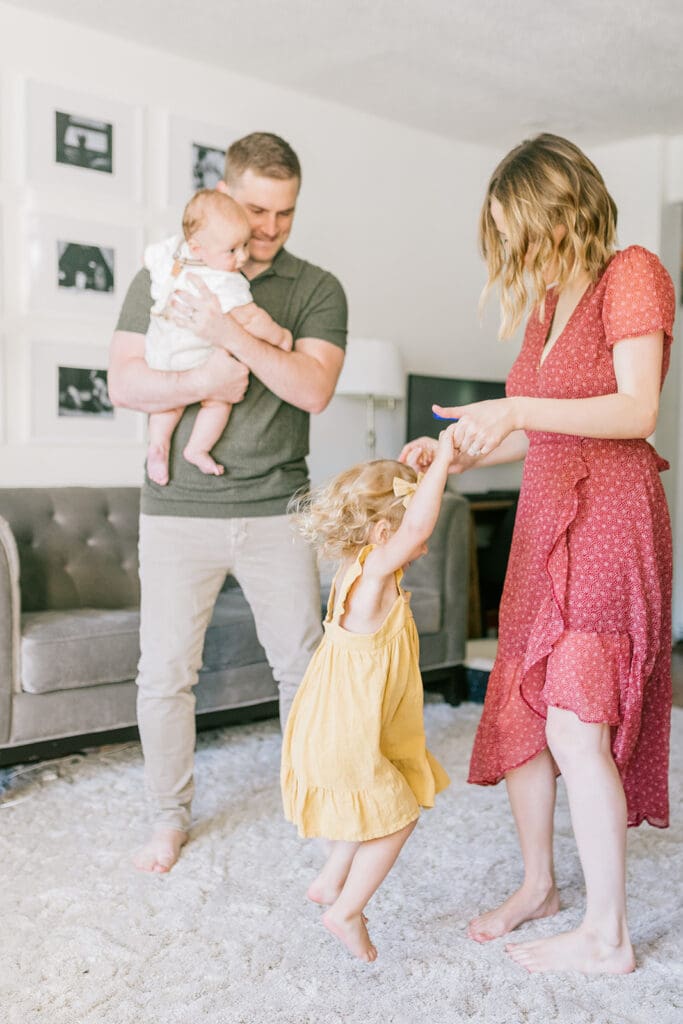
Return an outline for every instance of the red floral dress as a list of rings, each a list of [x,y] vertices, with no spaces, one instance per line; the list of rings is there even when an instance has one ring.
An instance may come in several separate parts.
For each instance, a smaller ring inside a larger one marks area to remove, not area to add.
[[[569,709],[584,721],[612,725],[612,752],[624,785],[630,826],[646,821],[662,828],[668,824],[668,764],[671,694],[671,595],[672,553],[669,517],[659,473],[669,466],[645,440],[604,440],[531,431],[501,607],[498,652],[472,754],[469,782],[495,785],[506,772],[525,763],[546,747],[545,718],[548,705]],[[590,286],[541,365],[540,360],[557,302],[557,293],[548,294],[543,322],[533,313],[528,322],[522,348],[507,380],[507,394],[553,398],[584,398],[617,392],[611,347],[620,340],[664,330],[663,380],[668,368],[675,307],[672,280],[656,256],[641,247],[631,247],[615,255],[595,285]]]

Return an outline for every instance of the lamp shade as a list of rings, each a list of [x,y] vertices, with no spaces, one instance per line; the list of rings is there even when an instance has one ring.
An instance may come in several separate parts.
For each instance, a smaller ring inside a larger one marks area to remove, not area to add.
[[[405,397],[405,376],[400,351],[395,343],[390,341],[366,338],[349,338],[343,367],[336,389],[337,395],[370,395],[381,398],[398,399]]]

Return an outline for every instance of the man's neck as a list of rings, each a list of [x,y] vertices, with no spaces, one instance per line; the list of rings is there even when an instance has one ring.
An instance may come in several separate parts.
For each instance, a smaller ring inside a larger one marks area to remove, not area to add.
[[[241,271],[248,280],[252,280],[264,272],[271,266],[273,261],[263,262],[251,260],[248,260]]]

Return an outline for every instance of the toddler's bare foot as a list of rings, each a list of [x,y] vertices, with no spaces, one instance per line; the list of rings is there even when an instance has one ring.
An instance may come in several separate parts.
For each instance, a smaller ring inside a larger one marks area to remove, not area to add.
[[[574,970],[586,974],[626,974],[635,970],[635,959],[632,946],[626,932],[619,944],[609,943],[603,938],[580,927],[579,929],[546,939],[517,944],[506,944],[506,951],[514,961],[531,973],[542,972],[560,972]]]
[[[324,881],[320,875],[311,884],[306,893],[306,897],[317,904],[324,906],[330,906],[335,903],[341,892],[342,886],[335,886]]]
[[[159,485],[163,486],[167,484],[169,479],[168,465],[169,459],[169,448],[159,445],[149,446],[147,457],[147,472],[149,479]]]
[[[550,916],[558,912],[560,908],[559,894],[554,884],[548,889],[536,890],[523,886],[518,890],[499,907],[475,918],[469,923],[468,930],[469,937],[481,943],[498,938],[513,930],[526,921]]]
[[[219,476],[224,474],[224,467],[218,463],[206,452],[194,450],[186,447],[183,453],[185,459],[206,474]]]
[[[354,956],[367,963],[373,962],[377,957],[377,951],[370,939],[365,923],[364,916],[360,914],[347,918],[334,912],[334,908],[330,908],[322,917],[323,923],[327,929],[341,941]]]
[[[148,842],[133,853],[133,863],[138,870],[154,873],[168,873],[179,858],[181,849],[188,839],[188,832],[170,828],[160,828],[155,830]]]

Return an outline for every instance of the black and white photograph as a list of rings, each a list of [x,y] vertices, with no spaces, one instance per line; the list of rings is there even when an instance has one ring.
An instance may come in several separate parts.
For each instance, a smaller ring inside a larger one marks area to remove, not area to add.
[[[223,177],[226,150],[239,135],[235,130],[219,125],[192,120],[172,114],[169,119],[168,190],[169,203],[173,206],[173,224],[192,193],[202,188],[213,189]]]
[[[139,267],[144,247],[141,228],[122,224],[92,222],[81,218],[29,212],[26,216],[28,305],[31,311],[73,316],[114,317],[122,300],[121,291],[125,289]]]
[[[109,123],[56,110],[56,159],[58,163],[69,164],[109,174],[113,173],[113,125]]]
[[[214,189],[218,181],[222,180],[224,174],[225,150],[192,142],[192,158],[193,190],[208,189]]]
[[[141,107],[87,91],[90,83],[83,84],[85,91],[81,92],[44,82],[29,80],[25,85],[26,105],[26,175],[31,184],[69,190],[74,194],[104,201],[108,199],[134,203],[141,201],[144,170],[142,138],[143,116]]]
[[[108,393],[107,378],[109,327],[103,327],[94,341],[35,340],[30,343],[31,361],[30,383],[31,441],[85,445],[96,443],[139,443],[144,435],[144,417],[140,413],[114,407]]]
[[[109,397],[107,385],[107,373],[106,369],[90,368],[66,367],[59,365],[58,370],[58,416],[63,417],[114,417],[114,407]]]
[[[58,254],[58,286],[62,288],[110,293],[114,290],[114,248],[103,247],[59,240],[57,244]]]

